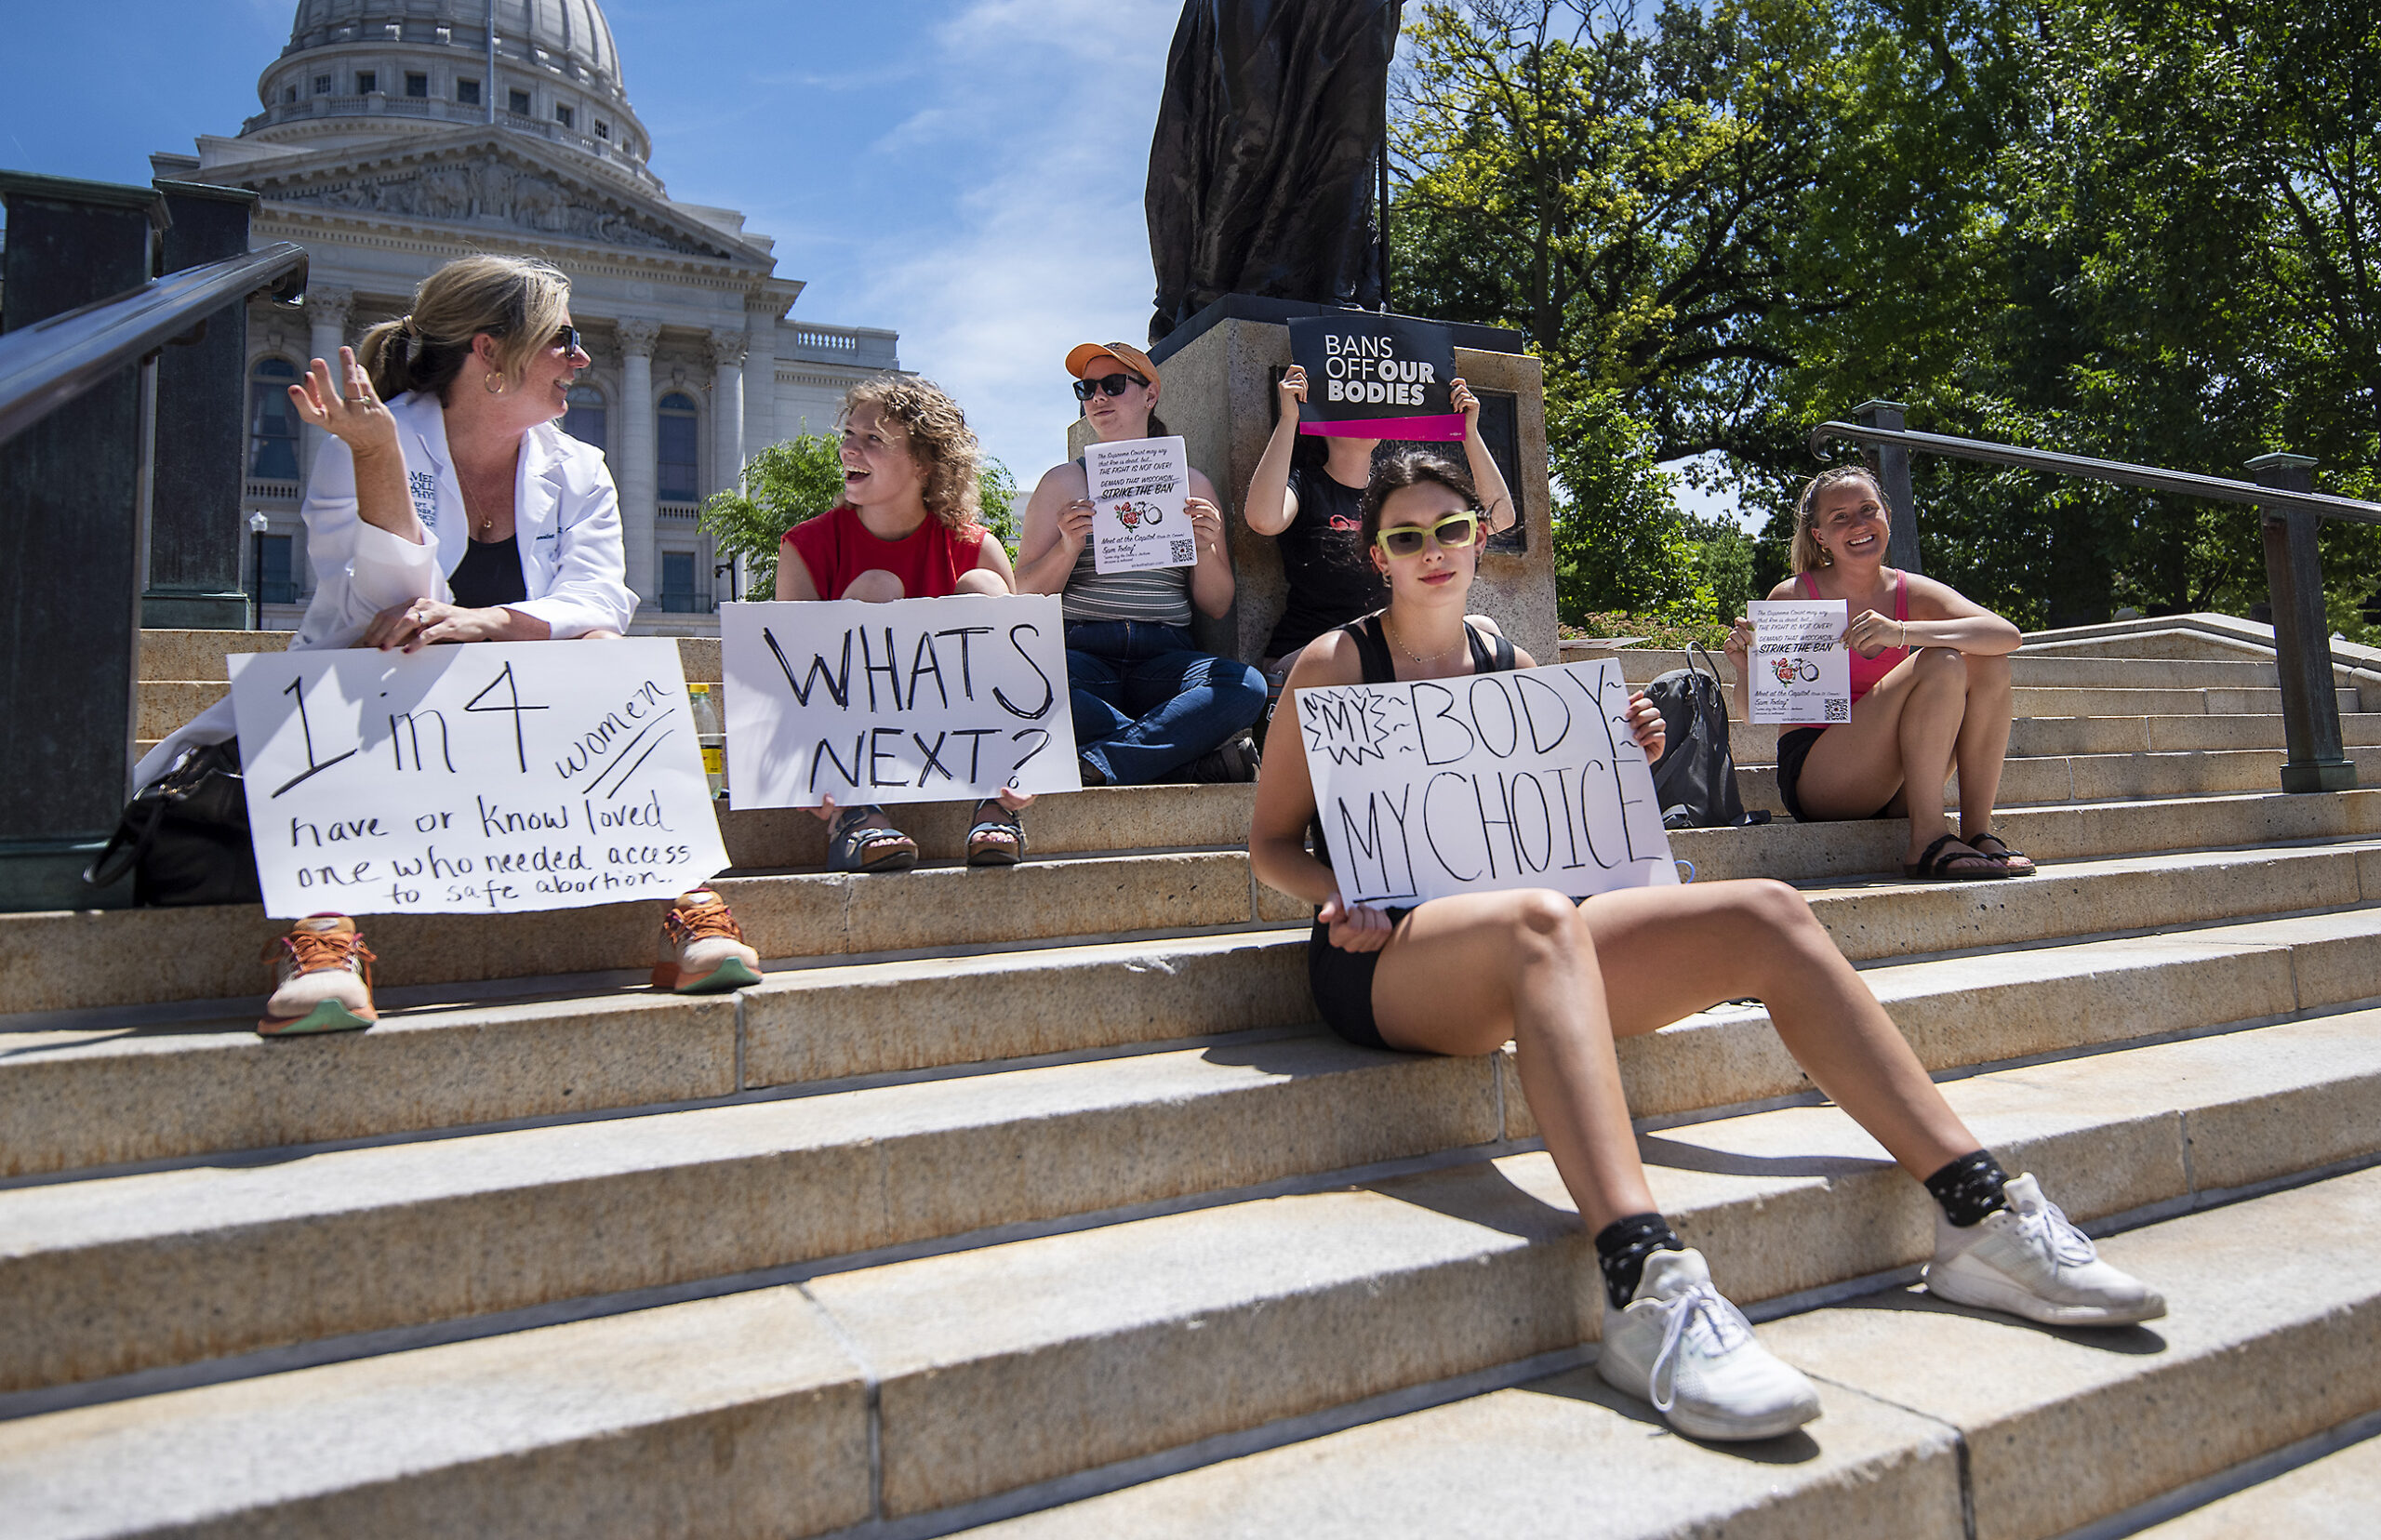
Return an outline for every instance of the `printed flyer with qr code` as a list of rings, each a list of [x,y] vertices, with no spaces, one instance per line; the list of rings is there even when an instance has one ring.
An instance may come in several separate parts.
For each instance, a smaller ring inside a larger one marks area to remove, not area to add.
[[[1093,538],[1096,572],[1102,574],[1195,565],[1196,542],[1184,505],[1189,493],[1189,469],[1184,440],[1177,435],[1088,445],[1084,454],[1089,499],[1095,506]]]
[[[1750,659],[1750,721],[1755,724],[1821,725],[1848,722],[1851,706],[1849,652],[1843,640],[1848,622],[1847,602],[1840,601],[1753,601],[1748,607],[1755,636]]]

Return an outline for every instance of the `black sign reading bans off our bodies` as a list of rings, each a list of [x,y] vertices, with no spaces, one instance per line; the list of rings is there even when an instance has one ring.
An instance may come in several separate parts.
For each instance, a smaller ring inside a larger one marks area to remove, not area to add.
[[[1297,697],[1302,738],[1335,874],[1343,900],[1404,906],[1464,892],[1545,886],[1578,898],[1622,888],[1678,883],[1647,763],[1625,723],[1629,693],[1616,664],[1605,661],[1446,679],[1301,689]]]
[[[1404,318],[1352,312],[1288,322],[1294,361],[1308,374],[1308,394],[1300,408],[1300,433],[1393,440],[1456,442],[1464,438],[1464,417],[1453,407],[1451,391],[1455,373],[1452,335],[1444,325]]]
[[[1049,595],[958,595],[876,604],[853,601],[740,603],[721,607],[730,796],[735,808],[838,805],[976,799],[1006,786],[1028,792],[1079,790],[1059,599]]]

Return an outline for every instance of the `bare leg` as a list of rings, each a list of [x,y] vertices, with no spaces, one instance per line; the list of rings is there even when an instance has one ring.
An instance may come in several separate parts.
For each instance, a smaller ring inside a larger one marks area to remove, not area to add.
[[[996,572],[978,567],[971,569],[958,577],[954,586],[954,594],[1007,595],[1012,591]]]
[[[846,587],[842,596],[845,600],[875,603],[892,602],[906,597],[900,578],[885,569],[869,569],[856,576]]]
[[[1963,839],[1973,840],[1989,831],[2012,725],[2014,697],[2009,659],[2004,656],[1966,657],[1968,684],[1965,708],[1953,751],[1960,782],[1961,830]]]
[[[1373,1009],[1385,1039],[1397,1047],[1460,1055],[1488,1054],[1512,1039],[1524,1090],[1553,1161],[1591,1234],[1621,1216],[1654,1210],[1623,1096],[1594,940],[1583,915],[1565,897],[1543,889],[1434,899],[1405,918],[1383,953],[1374,980]]]
[[[1816,1086],[1878,1139],[1905,1169],[1921,1179],[1980,1146],[1943,1097],[1895,1026],[1814,916],[1801,894],[1781,883],[1756,880],[1616,892],[1590,899],[1581,909],[1596,940],[1614,1036],[1644,1034],[1723,1000],[1755,997],[1762,1001],[1782,1041]]]
[[[1923,648],[1905,659],[1854,708],[1851,722],[1822,734],[1804,763],[1797,795],[1807,815],[1819,819],[1869,817],[1901,792],[1910,827],[1905,862],[1915,862],[1934,841],[1949,831],[1942,794],[1965,706],[1967,670],[1962,655],[1946,648]]]

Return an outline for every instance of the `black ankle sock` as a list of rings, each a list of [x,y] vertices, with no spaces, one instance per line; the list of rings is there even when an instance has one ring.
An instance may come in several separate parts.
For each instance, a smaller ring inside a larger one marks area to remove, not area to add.
[[[1979,1149],[1948,1163],[1924,1180],[1923,1184],[1943,1210],[1949,1223],[1956,1228],[1970,1228],[1992,1213],[2008,1208],[2003,1191],[2008,1175],[1987,1150]]]
[[[1686,1249],[1661,1214],[1649,1212],[1619,1218],[1596,1234],[1594,1241],[1608,1296],[1616,1309],[1628,1306],[1640,1283],[1645,1258],[1654,1251]]]

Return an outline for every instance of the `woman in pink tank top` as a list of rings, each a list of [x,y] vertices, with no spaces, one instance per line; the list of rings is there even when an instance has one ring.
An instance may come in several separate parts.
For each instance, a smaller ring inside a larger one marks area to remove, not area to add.
[[[1848,724],[1802,724],[1781,731],[1778,747],[1778,788],[1788,811],[1801,822],[1907,816],[1910,824],[1904,875],[1925,880],[1991,879],[2031,873],[2034,863],[1990,832],[1993,806],[2013,720],[2009,655],[2022,641],[2016,627],[1937,581],[1884,566],[1889,524],[1880,487],[1865,467],[1846,466],[1825,471],[1807,484],[1798,502],[1792,552],[1796,577],[1773,590],[1770,599],[1845,600],[1853,708]],[[1739,618],[1726,648],[1736,673],[1736,710],[1748,717],[1749,621]],[[1939,792],[1956,768],[1961,788],[1958,833],[1953,833]]]

